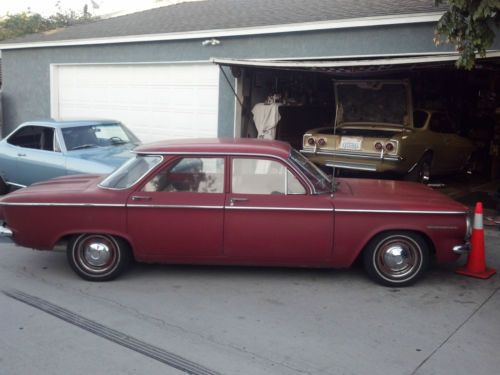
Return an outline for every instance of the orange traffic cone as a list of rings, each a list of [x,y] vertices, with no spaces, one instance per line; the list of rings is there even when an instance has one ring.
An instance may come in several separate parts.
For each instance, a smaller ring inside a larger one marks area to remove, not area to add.
[[[477,202],[475,208],[474,221],[471,240],[471,248],[466,265],[457,269],[456,272],[463,275],[484,279],[488,278],[495,274],[496,270],[491,268],[487,268],[485,261],[484,228],[483,230],[483,208],[481,202]]]

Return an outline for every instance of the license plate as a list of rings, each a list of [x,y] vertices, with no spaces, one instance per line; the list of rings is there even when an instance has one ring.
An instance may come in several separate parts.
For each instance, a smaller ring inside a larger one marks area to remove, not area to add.
[[[361,138],[349,137],[341,137],[340,147],[341,149],[354,150],[361,150],[361,144],[362,140]]]

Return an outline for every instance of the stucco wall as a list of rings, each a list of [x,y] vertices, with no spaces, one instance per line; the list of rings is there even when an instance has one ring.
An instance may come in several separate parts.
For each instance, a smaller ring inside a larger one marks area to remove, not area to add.
[[[435,47],[432,41],[433,35],[433,24],[410,24],[379,27],[358,28],[288,34],[226,38],[219,38],[221,44],[217,46],[201,46],[201,40],[121,44],[92,46],[57,47],[13,50],[3,50],[3,116],[4,122],[3,137],[20,123],[28,120],[50,118],[50,64],[61,63],[105,63],[206,61],[211,57],[248,58],[286,58],[373,55],[435,52],[449,50],[450,46]],[[219,118],[219,136],[233,136],[235,97],[221,73],[220,78]]]

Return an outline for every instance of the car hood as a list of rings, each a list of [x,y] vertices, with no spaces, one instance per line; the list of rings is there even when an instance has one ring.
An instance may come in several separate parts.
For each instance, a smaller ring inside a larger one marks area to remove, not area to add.
[[[468,208],[460,203],[455,201],[447,196],[423,184],[412,182],[384,180],[360,179],[339,179],[338,189],[334,199],[336,209],[382,210],[407,211],[446,211],[467,212]]]
[[[67,156],[73,158],[86,160],[104,164],[113,167],[117,167],[133,156],[132,150],[136,147],[136,144],[130,143],[126,143],[128,144],[99,147],[77,150],[67,152]]]

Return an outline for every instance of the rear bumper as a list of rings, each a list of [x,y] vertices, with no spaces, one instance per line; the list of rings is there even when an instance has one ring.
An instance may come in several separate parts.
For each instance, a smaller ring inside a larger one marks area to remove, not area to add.
[[[467,242],[467,243],[459,245],[454,246],[452,249],[455,254],[467,254],[470,252],[471,248],[470,243]]]
[[[317,150],[317,151],[302,149],[301,152],[307,156],[312,161],[317,164],[344,169],[374,172],[391,172],[407,173],[408,167],[401,157],[394,155],[377,154],[379,155],[360,153],[353,153],[337,151],[326,152]]]

